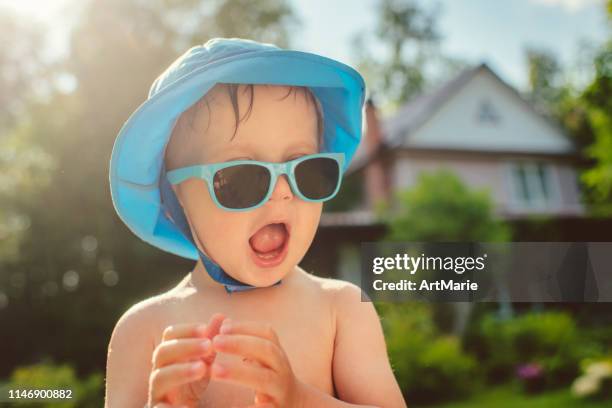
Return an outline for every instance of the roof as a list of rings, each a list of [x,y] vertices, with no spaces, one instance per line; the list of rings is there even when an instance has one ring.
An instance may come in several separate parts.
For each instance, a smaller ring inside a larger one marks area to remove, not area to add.
[[[397,146],[401,140],[401,135],[408,131],[414,130],[421,124],[427,120],[443,103],[447,98],[469,81],[484,64],[478,66],[465,69],[453,79],[445,83],[429,92],[420,95],[412,99],[397,110],[392,117],[381,120],[381,128],[384,148]],[[359,169],[369,161],[370,157],[366,154],[365,143],[362,141],[357,151],[347,172],[348,173]],[[373,103],[369,98],[367,103]]]
[[[454,94],[459,90],[477,74],[482,69],[489,69],[484,63],[475,67],[467,68],[454,78],[429,92],[420,95],[414,98],[399,108],[395,114],[391,117],[382,121],[381,125],[385,141],[390,146],[395,146],[402,143],[402,136],[415,130],[428,119]]]
[[[380,120],[383,141],[380,149],[372,157],[382,150],[405,147],[406,135],[414,132],[435,114],[445,103],[479,73],[485,71],[490,74],[517,98],[529,108],[545,120],[554,128],[566,137],[565,131],[560,125],[538,111],[534,106],[524,99],[516,89],[508,84],[495,73],[485,62],[478,65],[466,68],[452,79],[431,90],[412,99],[402,106],[390,117]],[[357,152],[349,169],[349,173],[358,170],[371,160],[362,147],[365,143],[361,143],[360,148]]]

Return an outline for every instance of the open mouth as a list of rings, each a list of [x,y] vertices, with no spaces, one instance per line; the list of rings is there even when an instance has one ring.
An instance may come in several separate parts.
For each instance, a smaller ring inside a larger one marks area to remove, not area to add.
[[[284,259],[287,253],[289,238],[289,229],[285,223],[270,223],[261,228],[254,234],[250,237],[249,242],[252,258],[255,264],[262,267],[271,267],[280,264]]]

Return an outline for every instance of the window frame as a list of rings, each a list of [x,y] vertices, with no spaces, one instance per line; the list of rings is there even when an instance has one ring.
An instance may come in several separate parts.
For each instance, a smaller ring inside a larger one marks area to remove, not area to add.
[[[508,193],[509,192],[511,206],[515,209],[522,210],[548,210],[553,209],[559,206],[560,196],[560,191],[558,175],[553,164],[544,160],[513,160],[507,164]],[[524,183],[518,181],[518,175],[521,170],[525,179]],[[525,188],[528,195],[523,194]]]

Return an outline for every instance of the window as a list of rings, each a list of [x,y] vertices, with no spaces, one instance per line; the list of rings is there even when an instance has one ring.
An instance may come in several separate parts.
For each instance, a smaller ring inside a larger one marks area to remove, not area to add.
[[[498,123],[500,119],[500,117],[495,108],[489,99],[483,99],[478,106],[478,112],[477,116],[478,122],[483,123],[489,123],[494,125]]]
[[[485,123],[496,124],[500,121],[500,117],[490,100],[485,99],[480,102],[478,110],[477,119],[480,123]]]
[[[515,202],[520,206],[534,208],[548,207],[553,201],[552,178],[551,169],[546,163],[538,162],[520,162],[511,164],[511,184],[512,196]]]

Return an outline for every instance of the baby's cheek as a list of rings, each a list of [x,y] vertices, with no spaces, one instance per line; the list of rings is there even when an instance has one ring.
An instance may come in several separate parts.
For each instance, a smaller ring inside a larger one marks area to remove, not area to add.
[[[226,258],[228,253],[230,254],[236,250],[244,233],[244,225],[247,225],[239,213],[230,213],[217,207],[207,193],[199,196],[199,200],[194,200],[191,210],[192,218],[196,221],[195,226],[200,241],[204,248],[217,257],[221,257]]]
[[[309,203],[303,202],[299,209],[295,227],[296,233],[294,237],[291,237],[297,239],[294,243],[298,245],[304,254],[308,250],[316,233],[319,223],[322,211],[322,203]]]

